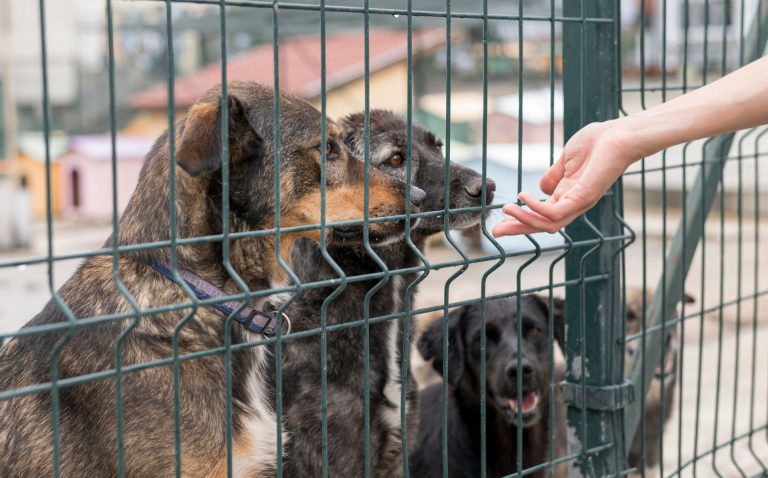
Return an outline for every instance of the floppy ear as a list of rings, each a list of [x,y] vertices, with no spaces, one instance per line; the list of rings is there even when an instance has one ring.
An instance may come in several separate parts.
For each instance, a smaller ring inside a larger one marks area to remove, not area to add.
[[[448,322],[448,336],[449,340],[448,347],[448,363],[449,383],[455,385],[459,383],[464,372],[465,350],[463,339],[461,319],[468,305],[449,313]],[[417,343],[417,347],[424,360],[432,360],[432,365],[435,370],[442,375],[443,371],[443,320],[435,320],[424,332]]]
[[[563,352],[565,352],[565,317],[564,313],[565,301],[559,297],[553,296],[552,300],[553,310],[553,334],[555,339]],[[523,300],[529,299],[534,301],[537,307],[539,307],[542,312],[549,317],[549,297],[547,296],[536,294],[529,294],[522,297]]]
[[[177,164],[185,171],[192,176],[198,176],[205,173],[213,172],[221,167],[221,103],[219,97],[215,101],[198,103],[191,107],[185,119],[184,126],[176,145],[176,156]],[[230,156],[235,157],[243,148],[262,151],[262,142],[260,137],[253,129],[250,124],[245,107],[235,96],[228,95],[228,118],[230,150]]]

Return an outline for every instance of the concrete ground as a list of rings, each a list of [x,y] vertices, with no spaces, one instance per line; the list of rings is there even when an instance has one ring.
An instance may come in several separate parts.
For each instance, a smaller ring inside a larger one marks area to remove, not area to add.
[[[762,294],[753,314],[755,303],[751,298],[742,301],[739,310],[735,303],[716,310],[693,316],[686,321],[683,338],[682,385],[678,390],[674,412],[664,435],[664,467],[647,472],[647,476],[668,476],[696,454],[700,460],[683,468],[682,476],[740,476],[737,464],[748,477],[762,470],[757,458],[768,466],[768,444],[765,427],[768,422],[768,347],[761,346],[768,338],[768,294]],[[758,292],[768,291],[768,250],[763,242],[756,250],[754,242],[754,224],[746,221],[740,243],[736,222],[730,218],[725,221],[722,270],[719,220],[714,216],[708,223],[705,260],[697,253],[685,287],[698,301],[685,309],[688,315],[714,307],[754,293],[754,275],[759,275]],[[46,264],[16,265],[22,259],[46,257],[45,227],[36,225],[35,242],[30,250],[0,254],[0,333],[8,333],[18,328],[41,309],[50,296]],[[478,298],[484,283],[487,295],[515,290],[519,270],[531,255],[509,259],[483,282],[483,275],[494,261],[472,265],[451,284],[449,292],[450,301]],[[648,218],[644,262],[642,240],[638,241],[626,250],[627,286],[643,287],[643,264],[647,287],[654,287],[660,275],[662,260],[661,217],[652,213]],[[112,229],[108,226],[64,223],[57,223],[54,230],[54,253],[71,254],[101,247]],[[459,269],[452,267],[431,271],[419,290],[417,307],[438,306],[443,303],[446,280]],[[522,288],[548,285],[549,266],[556,254],[542,256],[519,272]],[[457,254],[436,239],[428,252],[430,263],[437,264],[459,259]],[[72,273],[80,260],[54,262],[52,284],[58,288]],[[625,217],[641,238],[641,216],[630,209]],[[564,274],[561,262],[554,270],[554,282],[563,281]],[[767,218],[761,222],[760,237],[768,238]],[[750,427],[758,429],[752,437],[754,455],[748,448]],[[671,214],[668,220],[668,237],[674,230],[676,224]],[[716,455],[707,454],[714,444],[720,447]],[[731,437],[739,438],[733,447],[727,445]],[[415,367],[423,367],[414,352]],[[417,327],[423,319],[417,318]]]

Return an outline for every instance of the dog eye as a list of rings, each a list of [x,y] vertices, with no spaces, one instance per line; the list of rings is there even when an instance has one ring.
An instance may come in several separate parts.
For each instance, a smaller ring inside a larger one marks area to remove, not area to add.
[[[338,159],[339,155],[338,153],[338,149],[335,144],[331,141],[326,142],[326,159],[327,161],[331,161],[337,159]],[[320,148],[319,146],[318,149]]]
[[[401,166],[404,162],[404,158],[403,157],[400,153],[397,153],[393,155],[387,160],[387,165],[391,167],[397,167]]]
[[[494,327],[490,327],[486,326],[486,335],[487,341],[492,343],[496,343],[499,341],[500,337],[500,333],[498,329]]]
[[[530,338],[534,338],[539,336],[541,332],[541,330],[534,326],[531,326],[528,331],[526,335]]]

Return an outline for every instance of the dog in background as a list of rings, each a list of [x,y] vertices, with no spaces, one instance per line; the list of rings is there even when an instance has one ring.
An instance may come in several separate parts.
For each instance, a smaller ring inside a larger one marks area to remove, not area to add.
[[[365,467],[364,444],[364,329],[358,326],[330,332],[327,337],[327,370],[328,464],[330,476],[348,477],[361,476]],[[369,357],[370,463],[373,476],[399,477],[403,471],[401,425],[401,377],[404,334],[402,318],[369,324]],[[284,347],[284,396],[286,428],[291,435],[285,473],[289,477],[320,476],[322,467],[321,370],[320,336],[315,336],[287,341]],[[393,274],[382,288],[368,297],[380,279],[348,282],[341,293],[327,304],[327,325],[363,320],[366,302],[372,318],[403,312],[406,304],[406,288],[418,277],[419,273]],[[430,132],[414,124],[412,129],[411,182],[427,193],[420,207],[421,211],[443,211],[445,191],[443,182],[446,163],[441,151],[442,142]],[[372,110],[370,114],[370,168],[404,180],[406,176],[407,124],[403,118],[388,111]],[[479,207],[482,201],[482,177],[475,171],[450,163],[449,208]],[[358,243],[348,245],[336,243],[328,247],[328,253],[348,278],[381,272],[381,265]],[[318,246],[302,239],[293,254],[296,272],[304,283],[337,278],[338,274],[327,262]],[[301,323],[294,323],[294,331],[320,327],[322,305],[335,287],[308,288],[288,309],[288,315],[302,317]],[[421,266],[418,255],[402,240],[384,245],[372,244],[374,251],[390,271]],[[363,155],[365,146],[364,114],[357,113],[340,120],[346,144],[356,154]],[[416,385],[410,372],[406,386],[406,431],[410,450],[417,444],[418,407]],[[444,217],[423,217],[410,232],[413,243],[423,251],[428,236],[444,231]],[[448,225],[452,230],[470,227],[480,222],[480,210],[473,212],[450,213]],[[486,205],[493,201],[494,182],[487,180]]]
[[[176,467],[173,367],[169,364],[121,374],[122,395],[117,397],[114,375],[75,384],[61,384],[57,393],[31,393],[0,401],[0,477],[53,475],[53,429],[58,429],[61,476],[117,476],[118,444],[116,403],[122,402],[124,469],[128,477],[169,476]],[[135,318],[131,315],[135,310],[114,281],[111,255],[89,257],[57,293],[78,320],[125,313],[128,319],[96,322],[72,330],[62,326],[51,332],[18,335],[0,350],[0,390],[5,392],[50,382],[52,361],[58,365],[57,381],[114,370],[116,357],[125,367],[173,357],[176,343],[181,356],[224,347],[226,316],[211,307],[199,307],[189,320],[180,325],[190,308]],[[273,228],[276,194],[280,195],[283,227],[319,223],[321,150],[321,114],[306,101],[281,92],[281,170],[274,171],[273,90],[250,82],[232,82],[228,87],[230,231],[239,232]],[[205,92],[175,128],[177,169],[170,171],[168,133],[161,135],[148,155],[136,188],[120,221],[118,244],[131,245],[168,240],[170,227],[170,174],[176,175],[176,210],[179,239],[213,235],[222,233],[221,130],[222,116],[220,87]],[[223,353],[181,362],[179,389],[182,476],[190,477],[226,476],[226,370]],[[269,380],[271,355],[265,347],[250,347],[231,353],[233,464],[235,476],[270,476],[275,470],[277,429]],[[343,144],[340,127],[327,121],[327,220],[346,221],[363,219],[364,166]],[[170,252],[167,247],[120,254],[119,276],[141,309],[190,302],[183,290],[164,276],[151,263],[170,265]],[[231,240],[231,265],[250,290],[262,290],[286,283],[286,277],[277,260],[273,234]],[[178,267],[229,294],[242,292],[222,263],[221,243],[207,242],[178,246]],[[370,172],[371,217],[404,213],[405,184],[401,180],[374,170]],[[68,318],[53,299],[24,328],[65,325]],[[380,245],[403,236],[403,221],[370,224],[371,242]],[[301,236],[318,241],[318,229],[281,235],[283,259],[290,260],[291,244]],[[264,337],[232,322],[231,344],[242,344]],[[360,239],[361,231],[348,228],[338,231],[328,228],[328,241],[349,243]],[[58,399],[58,424],[52,421],[52,396]],[[410,197],[416,202],[424,193],[414,189]],[[275,189],[274,175],[280,174],[279,189]],[[264,301],[251,301],[250,306],[260,308]]]
[[[678,328],[676,324],[666,326],[666,333],[663,358],[657,366],[652,380],[647,391],[644,410],[645,422],[645,460],[643,464],[641,445],[641,429],[639,424],[627,458],[628,466],[635,468],[646,467],[653,467],[659,464],[660,456],[660,437],[664,432],[664,427],[672,415],[678,374],[677,363],[679,350],[678,335]],[[626,302],[627,315],[626,320],[626,336],[641,333],[643,324],[643,290],[639,288],[628,288]],[[642,353],[640,340],[636,339],[626,345],[627,354],[626,365],[628,373],[631,357],[637,353]],[[645,308],[649,307],[652,299],[652,291],[648,290],[645,293]],[[684,294],[685,303],[692,303],[696,300],[689,294]],[[662,398],[662,381],[664,385],[664,394]]]
[[[564,371],[550,369],[550,348],[555,345],[549,341],[549,311],[547,298],[532,294],[520,297],[521,318],[516,317],[517,298],[489,299],[485,304],[486,363],[487,473],[490,478],[517,473],[517,445],[518,429],[522,427],[522,467],[526,469],[563,455],[565,451],[565,426],[564,405],[559,392],[551,397],[549,384],[554,373],[555,384],[564,379]],[[451,312],[448,318],[448,357],[443,357],[443,322],[439,320],[431,324],[418,339],[418,349],[426,360],[431,360],[435,370],[442,374],[444,365],[447,360],[449,388],[447,405],[449,476],[458,478],[479,476],[481,467],[480,442],[480,376],[481,304],[474,303]],[[421,478],[442,477],[441,441],[442,431],[442,383],[431,385],[421,391],[419,441],[411,460],[412,476]],[[563,300],[555,299],[553,336],[562,349],[564,334]],[[555,456],[550,458],[548,445],[551,433],[555,433]],[[557,465],[555,472],[557,477],[565,477],[565,465]],[[548,470],[544,469],[529,476],[543,477],[548,475]],[[550,418],[550,400],[555,400],[555,416]],[[518,378],[522,376],[522,389],[518,395]],[[518,324],[524,336],[518,337]]]

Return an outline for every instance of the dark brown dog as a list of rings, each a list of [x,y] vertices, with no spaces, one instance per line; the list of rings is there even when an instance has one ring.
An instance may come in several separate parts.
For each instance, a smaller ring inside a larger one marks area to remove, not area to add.
[[[448,357],[443,356],[443,323],[440,319],[426,329],[418,342],[419,351],[425,359],[431,360],[435,370],[442,374],[447,360],[449,389],[447,405],[448,425],[448,477],[467,478],[481,476],[481,440],[480,417],[481,323],[485,320],[486,352],[486,476],[494,478],[517,473],[518,431],[522,436],[522,466],[525,470],[563,455],[565,448],[565,424],[564,407],[560,393],[552,396],[549,385],[553,373],[556,382],[564,378],[549,366],[549,350],[556,345],[549,341],[549,312],[547,298],[531,294],[520,297],[520,317],[515,317],[518,305],[516,298],[494,299],[486,301],[484,317],[479,302],[452,311],[448,319]],[[442,477],[442,384],[434,384],[420,391],[420,422],[418,447],[411,459],[412,476],[420,478]],[[558,299],[554,304],[554,337],[563,348],[564,323],[562,301]],[[550,433],[555,433],[555,457],[548,457]],[[549,470],[543,469],[527,476],[540,477],[549,476]],[[556,477],[565,476],[565,465],[555,466]],[[550,401],[555,400],[555,416],[550,421]]]
[[[116,397],[116,379],[112,373],[80,383],[61,384],[56,395],[46,390],[0,401],[0,477],[51,476],[54,468],[52,429],[59,429],[61,476],[117,476],[117,403],[122,402],[124,464],[126,477],[165,477],[174,473],[175,438],[173,366],[165,364],[122,374],[122,395]],[[321,114],[306,101],[281,93],[281,170],[274,171],[273,90],[253,83],[233,81],[228,88],[230,230],[236,232],[273,228],[276,193],[280,195],[282,226],[310,225],[320,221]],[[278,431],[271,403],[269,352],[261,345],[231,353],[231,367],[220,353],[181,362],[178,388],[182,476],[226,476],[226,415],[225,370],[231,370],[232,397],[233,469],[234,476],[264,476],[274,472]],[[173,345],[177,342],[180,356],[225,346],[225,317],[211,307],[200,307],[188,321],[180,323],[191,308],[133,319],[115,320],[17,337],[0,350],[0,392],[51,382],[51,363],[58,365],[58,381],[114,370],[116,358],[126,367],[173,357]],[[176,207],[179,239],[211,235],[222,232],[221,132],[220,89],[214,88],[203,95],[176,128]],[[135,191],[120,222],[119,243],[125,245],[169,240],[169,145],[167,133],[158,140],[148,156]],[[115,285],[111,256],[98,256],[87,259],[58,294],[79,320],[135,311]],[[327,121],[327,221],[361,220],[363,213],[363,165],[345,148],[339,127]],[[168,248],[122,254],[118,274],[141,309],[190,302],[182,289],[148,266],[148,261],[170,263]],[[260,290],[286,283],[286,276],[276,260],[275,235],[264,235],[231,241],[231,265],[250,290]],[[178,247],[178,265],[230,294],[242,292],[222,264],[222,245],[217,241]],[[372,169],[370,175],[371,217],[404,213],[405,183]],[[53,299],[24,328],[62,326],[68,319]],[[405,225],[393,221],[370,224],[373,243],[382,243],[402,237]],[[328,228],[328,243],[356,241],[362,227]],[[280,254],[289,262],[292,242],[300,236],[319,239],[318,230],[280,235]],[[262,337],[233,322],[230,342],[242,344]],[[58,424],[53,424],[52,397],[58,399]],[[414,189],[411,196],[416,204],[424,192]],[[280,191],[275,191],[274,174],[280,174]]]
[[[403,475],[403,439],[401,429],[401,372],[404,366],[403,348],[404,334],[403,318],[370,324],[367,337],[369,344],[369,374],[365,377],[364,335],[362,326],[335,330],[327,338],[326,358],[328,471],[330,476],[354,477],[363,475],[365,466],[365,385],[369,388],[368,410],[370,418],[370,467],[372,476],[392,478]],[[444,184],[446,160],[442,154],[442,143],[434,134],[414,124],[411,131],[411,169],[406,168],[408,128],[405,118],[385,110],[371,110],[370,115],[370,158],[372,167],[404,180],[409,172],[414,184],[425,191],[426,196],[420,208],[424,211],[444,211],[446,188],[449,194],[447,206],[453,209],[478,208],[472,212],[450,213],[446,226],[461,230],[480,222],[483,179],[477,172],[455,163],[449,163],[449,182]],[[322,470],[321,340],[318,335],[287,341],[283,356],[286,429],[291,435],[285,471],[285,477],[320,477]],[[335,325],[362,319],[367,305],[371,319],[403,312],[407,306],[413,307],[413,295],[405,294],[420,274],[413,272],[401,275],[397,271],[421,266],[419,255],[402,240],[389,244],[373,246],[373,250],[392,274],[387,283],[373,294],[379,279],[350,281],[339,295],[326,306],[326,324]],[[293,253],[297,273],[304,283],[337,278],[339,273],[327,262],[318,245],[300,239]],[[337,245],[328,247],[327,252],[348,278],[378,273],[383,267],[360,245],[350,247]],[[308,289],[289,308],[288,315],[304,318],[296,329],[320,328],[323,305],[336,286]],[[412,451],[417,443],[418,409],[416,383],[408,372],[404,406],[406,419],[405,440]],[[359,154],[364,154],[365,138],[364,114],[358,113],[341,119],[346,145]],[[429,236],[443,231],[446,225],[444,217],[423,218],[410,232],[411,241],[423,252]],[[492,203],[495,184],[486,178],[486,204]]]

